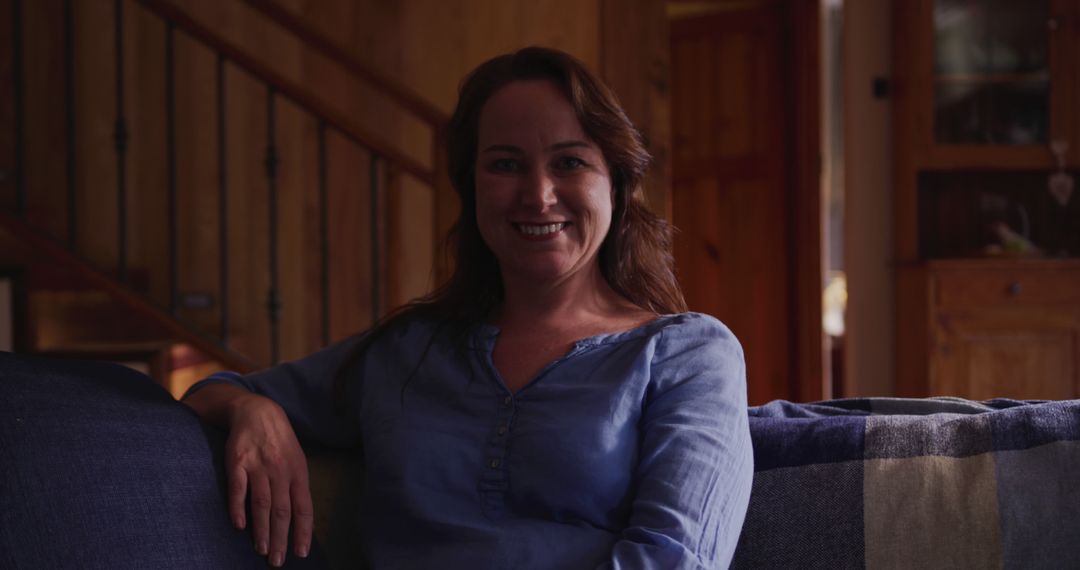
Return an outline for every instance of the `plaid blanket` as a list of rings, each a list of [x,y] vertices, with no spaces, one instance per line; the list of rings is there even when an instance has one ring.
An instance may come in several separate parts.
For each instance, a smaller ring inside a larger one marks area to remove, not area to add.
[[[1002,400],[979,402],[950,398],[913,399],[875,398],[838,400],[808,404],[777,401],[749,410],[755,457],[755,476],[749,509],[732,568],[1080,568],[1080,400],[1045,402]]]

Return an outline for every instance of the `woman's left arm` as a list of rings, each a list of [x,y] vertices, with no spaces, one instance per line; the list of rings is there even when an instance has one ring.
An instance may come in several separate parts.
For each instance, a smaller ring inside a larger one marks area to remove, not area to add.
[[[641,420],[640,458],[635,475],[636,489],[629,523],[614,546],[611,561],[600,567],[615,569],[670,569],[727,568],[733,556],[747,509],[753,476],[753,458],[747,415],[745,368],[741,346],[729,330],[717,321],[706,317],[691,335],[681,330],[659,341],[653,362],[651,386]]]

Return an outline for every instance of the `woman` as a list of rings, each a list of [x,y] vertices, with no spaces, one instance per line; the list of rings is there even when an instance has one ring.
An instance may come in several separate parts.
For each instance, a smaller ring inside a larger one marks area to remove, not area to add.
[[[282,563],[290,526],[296,554],[307,555],[312,517],[305,461],[296,436],[320,445],[361,445],[365,468],[363,541],[374,568],[714,568],[729,564],[748,503],[752,472],[742,351],[729,330],[711,317],[687,312],[671,268],[668,227],[644,207],[641,181],[649,159],[638,134],[606,87],[578,61],[553,49],[529,48],[485,62],[465,80],[449,130],[449,168],[463,207],[454,233],[457,266],[446,286],[402,308],[366,334],[300,360],[247,376],[220,374],[194,387],[184,400],[205,419],[230,427],[227,455],[230,512],[237,527],[245,527],[244,500],[250,493],[256,549],[276,565]]]

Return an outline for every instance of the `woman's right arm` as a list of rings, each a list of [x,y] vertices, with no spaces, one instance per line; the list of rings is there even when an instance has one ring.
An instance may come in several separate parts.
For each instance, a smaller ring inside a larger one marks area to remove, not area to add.
[[[313,521],[313,513],[305,455],[282,407],[269,398],[228,383],[210,383],[185,397],[183,401],[205,421],[229,430],[225,453],[225,462],[228,484],[228,505],[230,517],[236,528],[246,528],[245,501],[250,494],[252,532],[256,549],[273,566],[280,566],[284,561],[290,527],[296,556],[306,557],[310,549]]]
[[[216,374],[194,386],[182,400],[206,422],[228,429],[225,462],[228,484],[228,502],[230,518],[238,528],[246,528],[245,501],[250,497],[252,531],[257,551],[267,556],[272,566],[284,561],[291,526],[295,554],[304,557],[310,549],[313,517],[306,459],[298,440],[327,447],[349,447],[359,439],[359,429],[354,417],[340,412],[352,402],[335,403],[334,381],[342,365],[356,347],[359,339],[352,338],[298,360],[285,363],[247,375],[225,372]]]

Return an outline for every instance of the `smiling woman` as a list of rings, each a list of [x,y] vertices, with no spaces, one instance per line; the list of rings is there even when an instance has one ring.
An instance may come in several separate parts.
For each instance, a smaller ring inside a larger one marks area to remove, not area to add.
[[[742,349],[728,328],[710,316],[687,312],[672,271],[669,227],[645,207],[641,183],[649,158],[640,137],[607,88],[579,62],[559,51],[530,47],[484,63],[465,80],[449,132],[449,169],[463,208],[452,235],[457,264],[448,282],[430,295],[400,308],[372,330],[306,358],[250,375],[219,374],[195,386],[184,400],[202,416],[229,427],[230,509],[237,526],[246,526],[245,499],[249,496],[257,549],[279,564],[291,532],[298,554],[308,550],[312,517],[306,465],[296,437],[323,445],[362,447],[365,467],[363,494],[367,562],[374,567],[445,568],[724,568],[731,560],[748,503],[752,470]]]

